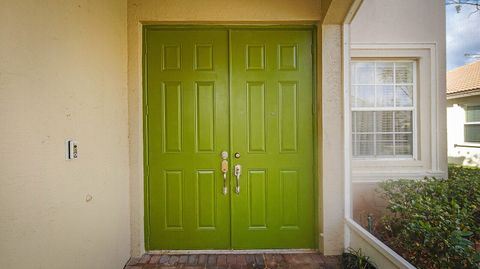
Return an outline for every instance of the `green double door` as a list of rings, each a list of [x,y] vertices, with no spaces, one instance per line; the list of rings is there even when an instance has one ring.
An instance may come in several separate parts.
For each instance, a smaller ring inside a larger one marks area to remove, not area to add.
[[[308,29],[185,29],[146,27],[144,34],[145,176],[145,211],[146,248],[150,250],[171,249],[240,249],[315,248],[314,215],[314,157],[312,75],[312,32]]]

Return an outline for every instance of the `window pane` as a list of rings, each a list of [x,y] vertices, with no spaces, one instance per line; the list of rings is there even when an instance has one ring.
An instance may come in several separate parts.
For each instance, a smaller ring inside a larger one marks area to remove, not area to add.
[[[369,63],[365,62],[356,62],[358,63],[354,63],[354,78],[353,83],[358,84],[372,84],[374,83],[374,79],[375,73],[374,63],[370,62]]]
[[[410,111],[397,111],[394,116],[395,118],[395,132],[412,132],[412,112]]]
[[[396,83],[413,83],[413,63],[411,62],[403,62],[401,63],[395,63],[395,66],[396,70],[395,75]]]
[[[392,86],[376,86],[376,92],[377,90],[376,97],[376,106],[379,107],[393,107],[394,105],[394,87]]]
[[[395,154],[398,155],[412,155],[413,149],[412,151],[413,143],[413,135],[411,134],[396,134],[395,137]]]
[[[374,121],[373,112],[353,112],[353,118],[355,121],[354,125],[355,129],[352,130],[355,132],[373,132],[374,130]]]
[[[374,107],[375,103],[375,87],[373,86],[355,86],[356,94],[355,107]]]
[[[371,134],[357,134],[355,139],[354,148],[354,155],[357,156],[373,156],[374,154],[374,148],[373,135]]]
[[[399,107],[409,107],[413,106],[413,86],[396,86],[395,94],[396,102],[396,106]]]
[[[464,129],[465,131],[465,142],[480,142],[480,124],[466,124]]]
[[[480,122],[480,106],[467,106],[466,113],[466,121],[469,122]]]
[[[376,148],[377,154],[375,155],[384,156],[390,156],[394,154],[394,152],[393,147],[394,149],[393,140],[393,134],[377,134],[376,137]]]
[[[392,132],[394,131],[393,126],[393,112],[391,111],[384,111],[380,112],[376,112],[376,132]]]
[[[394,67],[393,63],[383,63],[379,62],[376,66],[376,83],[381,84],[392,84],[394,80],[393,79]]]

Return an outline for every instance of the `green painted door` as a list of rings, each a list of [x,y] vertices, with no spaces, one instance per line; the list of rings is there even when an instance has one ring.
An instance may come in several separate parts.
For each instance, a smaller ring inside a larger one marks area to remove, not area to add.
[[[232,151],[240,152],[240,158],[231,160],[234,165],[239,164],[242,168],[240,179],[240,194],[232,194],[232,243],[234,248],[242,249],[265,248],[314,248],[314,204],[313,163],[312,76],[311,31],[285,30],[236,30],[231,33],[231,111],[231,123]]]
[[[160,30],[146,28],[145,78],[147,114],[145,119],[147,180],[146,185],[146,237],[147,249],[230,249],[230,196],[222,194],[223,178],[219,168],[220,160],[220,152],[229,148],[228,86],[228,32],[223,30],[218,31]]]
[[[146,246],[147,250],[164,249],[233,249],[314,248],[314,217],[312,85],[311,30],[224,29],[170,29],[147,27],[145,33],[144,79],[145,85],[145,162]],[[227,176],[225,183],[221,168],[221,151],[229,151]],[[234,169],[238,164],[241,168],[238,193]],[[224,194],[224,183],[229,190]]]

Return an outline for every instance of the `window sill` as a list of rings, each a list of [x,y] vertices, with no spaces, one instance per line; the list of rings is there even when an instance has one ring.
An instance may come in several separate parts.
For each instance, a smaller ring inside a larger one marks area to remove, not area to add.
[[[454,144],[455,149],[456,148],[458,147],[465,148],[480,148],[480,142],[467,142],[464,144]]]
[[[416,159],[409,157],[411,158],[399,158],[365,159],[352,159],[352,167],[355,170],[361,170],[365,168],[369,169],[370,168],[379,168],[380,171],[383,168],[387,168],[391,171],[391,168],[410,169],[427,169],[426,164],[424,161]]]
[[[412,157],[352,157],[352,161],[363,161],[368,162],[385,161],[414,161],[416,160]]]

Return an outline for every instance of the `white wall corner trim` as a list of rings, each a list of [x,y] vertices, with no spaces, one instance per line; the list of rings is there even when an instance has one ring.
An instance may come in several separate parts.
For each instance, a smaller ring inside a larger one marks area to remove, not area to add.
[[[378,239],[363,228],[352,219],[346,219],[346,223],[353,233],[357,234],[377,251],[390,261],[397,267],[401,269],[415,269],[416,267],[411,264],[406,260]]]
[[[343,77],[343,104],[344,120],[343,124],[344,128],[344,200],[344,215],[345,219],[350,219],[353,215],[352,207],[351,172],[352,172],[351,165],[351,157],[352,155],[350,130],[351,126],[350,121],[350,79],[350,23],[351,23],[362,4],[363,0],[355,0],[349,10],[343,24],[342,35]],[[350,244],[350,230],[345,223],[344,232],[344,247],[347,248]]]

